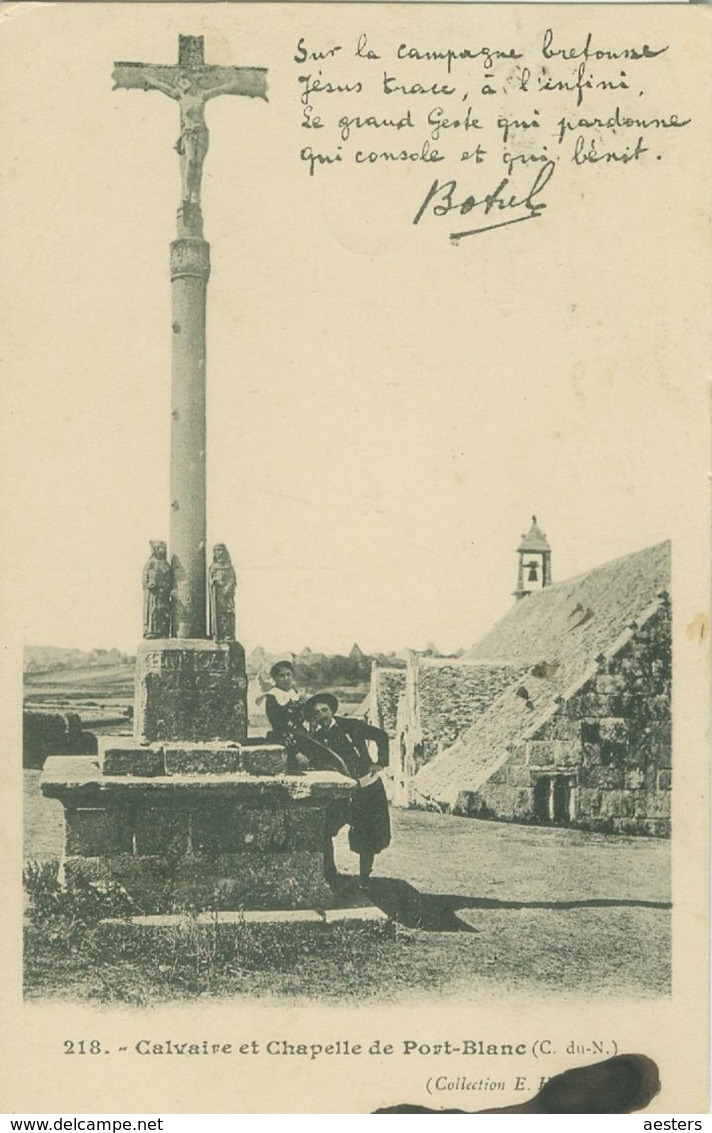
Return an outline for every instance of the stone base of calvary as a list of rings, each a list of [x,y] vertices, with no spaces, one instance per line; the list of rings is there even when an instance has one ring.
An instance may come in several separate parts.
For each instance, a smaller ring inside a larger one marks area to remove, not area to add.
[[[200,204],[202,170],[210,139],[203,112],[208,99],[225,94],[266,98],[265,69],[205,65],[202,37],[180,36],[178,65],[115,64],[115,87],[160,91],[179,103],[181,130],[176,148],[180,156],[182,195],[178,211],[177,236],[170,248],[172,299],[172,358],[170,548],[157,540],[144,570],[144,639],[137,656],[134,737],[103,737],[98,755],[48,758],[41,782],[44,795],[61,800],[65,809],[64,876],[121,884],[144,916],[193,910],[250,910],[253,917],[288,910],[284,918],[313,918],[336,903],[322,871],[327,806],[354,786],[350,779],[324,771],[289,775],[284,748],[248,739],[247,690],[244,649],[235,639],[235,573],[226,546],[217,543],[209,570],[206,561],[206,373],[205,312],[210,263]]]
[[[65,807],[65,853],[63,867],[67,882],[78,874],[91,881],[119,883],[133,899],[138,912],[152,914],[191,910],[281,910],[330,908],[335,902],[323,874],[325,811],[336,796],[351,789],[351,781],[334,773],[311,772],[298,776],[286,774],[286,752],[279,746],[228,741],[141,744],[126,737],[103,739],[99,756],[51,757],[46,764],[41,787],[46,795],[60,799]]]

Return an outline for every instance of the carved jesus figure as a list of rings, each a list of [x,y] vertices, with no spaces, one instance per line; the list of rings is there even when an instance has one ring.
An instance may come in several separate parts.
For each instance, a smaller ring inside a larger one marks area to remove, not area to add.
[[[145,90],[156,89],[179,102],[181,131],[175,146],[181,160],[182,200],[199,206],[203,165],[209,146],[209,131],[205,122],[204,107],[207,100],[228,93],[240,93],[240,80],[235,79],[203,89],[196,80],[185,74],[180,74],[174,82],[168,82],[155,74],[145,73],[142,85]]]
[[[115,89],[158,90],[178,103],[180,110],[180,135],[175,146],[181,161],[182,201],[199,213],[203,165],[209,144],[209,133],[205,121],[205,102],[222,94],[266,98],[267,72],[265,68],[225,66],[205,64],[203,37],[179,35],[179,62],[175,65],[116,62],[113,76]]]

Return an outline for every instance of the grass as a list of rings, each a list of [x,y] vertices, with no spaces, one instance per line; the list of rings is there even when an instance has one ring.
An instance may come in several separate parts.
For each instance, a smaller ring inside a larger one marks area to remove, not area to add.
[[[121,917],[131,912],[130,903],[118,887],[99,889],[80,880],[64,891],[56,881],[56,862],[25,870],[29,904],[25,936],[25,990],[28,997],[145,1005],[206,997],[278,997],[379,1002],[448,995],[471,999],[497,998],[507,994],[561,992],[642,997],[667,993],[667,913],[656,908],[565,908],[557,913],[537,908],[489,909],[465,906],[460,931],[430,931],[397,922],[320,925],[271,925],[201,926],[189,914],[182,924],[156,933],[100,924],[102,917]],[[582,957],[581,942],[586,940],[586,955]]]
[[[57,862],[30,863],[23,874],[28,903],[25,932],[25,993],[31,997],[55,997],[141,1005],[178,998],[190,999],[206,995],[302,994],[323,995],[332,990],[359,996],[366,990],[377,991],[372,977],[386,960],[398,930],[393,923],[346,925],[220,925],[217,918],[207,927],[188,914],[182,924],[161,930],[138,932],[127,924],[102,925],[103,918],[126,919],[136,910],[119,886],[98,887],[79,877],[64,889],[57,880]],[[367,955],[366,978],[362,961]]]

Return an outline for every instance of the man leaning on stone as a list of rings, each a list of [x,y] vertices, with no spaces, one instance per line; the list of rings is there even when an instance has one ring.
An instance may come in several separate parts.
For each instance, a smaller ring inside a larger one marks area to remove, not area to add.
[[[312,738],[324,749],[322,758],[310,752],[310,765],[316,769],[345,769],[358,786],[347,800],[334,802],[327,813],[325,837],[325,877],[332,883],[338,879],[334,856],[333,838],[345,825],[349,827],[349,847],[359,858],[359,888],[366,888],[376,855],[390,844],[390,825],[387,796],[379,774],[389,763],[389,741],[387,733],[360,720],[339,716],[337,698],[329,693],[320,693],[309,698],[304,705],[305,716],[310,721]],[[372,760],[368,746],[369,741],[376,743],[377,763]]]

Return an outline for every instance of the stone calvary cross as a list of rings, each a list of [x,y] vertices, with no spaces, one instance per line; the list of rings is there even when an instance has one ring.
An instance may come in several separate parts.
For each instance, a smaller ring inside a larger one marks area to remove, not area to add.
[[[234,572],[225,546],[217,543],[209,574],[211,595],[211,638],[206,636],[205,363],[205,306],[210,246],[203,240],[200,201],[202,168],[209,144],[203,109],[207,99],[224,93],[266,97],[265,69],[205,66],[202,38],[181,36],[177,66],[116,63],[115,87],[161,91],[179,103],[182,196],[170,259],[172,284],[171,567],[164,542],[157,541],[143,577],[149,617],[136,657],[133,735],[101,736],[97,754],[48,757],[40,784],[44,795],[61,801],[65,810],[65,842],[61,870],[64,879],[119,884],[135,904],[134,930],[173,931],[164,915],[208,909],[207,926],[217,914],[228,931],[238,931],[244,920],[325,925],[335,900],[325,877],[324,853],[328,813],[334,802],[346,803],[356,783],[343,775],[325,771],[293,772],[285,746],[265,737],[248,736],[247,679],[244,648],[234,637]],[[386,917],[369,905],[367,918]],[[362,913],[346,909],[347,922]]]
[[[179,35],[179,63],[171,65],[116,62],[113,74],[114,88],[156,90],[177,101],[180,111],[180,134],[175,146],[180,158],[182,194],[178,214],[177,239],[171,244],[170,267],[172,286],[172,382],[170,496],[170,550],[173,575],[173,611],[171,636],[184,639],[206,638],[206,292],[210,269],[210,247],[203,237],[201,190],[203,164],[209,147],[209,132],[205,122],[205,103],[216,96],[231,95],[266,98],[266,68],[207,65],[204,60],[203,37]]]

